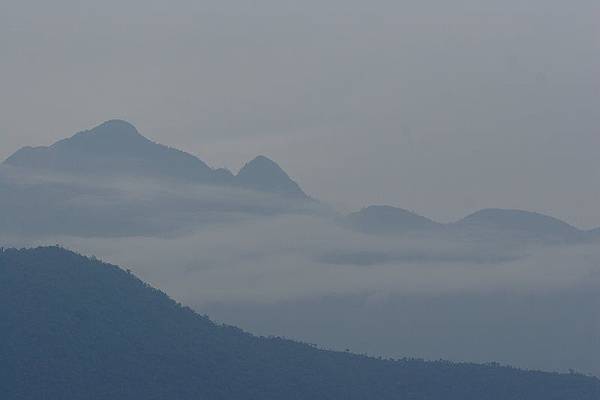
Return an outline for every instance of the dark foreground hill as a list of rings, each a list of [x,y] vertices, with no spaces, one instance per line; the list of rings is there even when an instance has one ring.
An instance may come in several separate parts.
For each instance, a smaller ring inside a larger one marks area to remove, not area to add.
[[[596,400],[600,398],[600,381],[590,377],[523,371],[491,365],[459,364],[410,360],[395,361],[379,360],[350,354],[325,351],[283,339],[254,337],[235,328],[220,326],[180,305],[120,268],[89,259],[56,247],[28,250],[0,250],[0,391],[2,399],[179,399],[331,399],[526,400]]]

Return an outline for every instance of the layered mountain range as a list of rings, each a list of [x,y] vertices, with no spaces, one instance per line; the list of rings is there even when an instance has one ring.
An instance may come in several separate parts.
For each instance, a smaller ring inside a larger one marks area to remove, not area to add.
[[[437,222],[425,217],[404,209],[388,206],[368,206],[357,212],[349,214],[342,222],[348,228],[364,233],[387,236],[394,236],[412,233],[431,233],[443,235],[452,235],[460,237],[477,237],[481,239],[497,237],[511,238],[519,240],[536,240],[548,242],[561,242],[568,243],[588,240],[592,240],[598,235],[597,230],[585,231],[571,225],[554,217],[534,212],[512,209],[501,209],[493,208],[480,210],[469,215],[458,221],[446,224]]]
[[[48,147],[26,147],[19,150],[3,162],[7,165],[33,171],[66,173],[78,176],[124,176],[169,179],[184,182],[219,185],[223,186],[232,185],[304,199],[308,198],[302,190],[276,163],[264,156],[257,157],[248,163],[235,176],[227,169],[213,169],[197,157],[185,152],[156,143],[141,135],[133,125],[123,120],[110,120],[92,129],[80,132],[69,138],[59,141]]]
[[[229,219],[233,214],[276,214],[312,210],[336,219],[341,226],[363,233],[389,236],[423,232],[459,236],[475,236],[492,240],[497,237],[556,242],[569,242],[598,239],[598,229],[586,232],[550,216],[521,210],[493,209],[480,210],[454,223],[442,224],[404,209],[388,206],[371,206],[345,216],[337,216],[328,208],[310,198],[294,180],[275,162],[264,156],[259,156],[249,162],[236,174],[222,168],[214,169],[194,155],[156,143],[141,135],[133,125],[123,120],[111,120],[45,147],[24,147],[5,160],[0,171],[0,205],[5,211],[3,228],[26,232],[69,233],[92,235],[153,234],[173,230],[183,222]],[[132,195],[130,187],[106,185],[107,180],[132,180],[137,183],[140,178],[163,185],[201,185],[204,194],[211,193],[209,201],[202,193],[197,200],[184,195],[181,188],[174,189],[173,202],[166,201],[164,190],[151,190],[143,196]],[[103,223],[125,217],[116,211],[115,205],[127,215],[125,219],[131,229],[112,230]],[[175,208],[180,210],[177,220],[164,226],[157,218]],[[102,199],[86,207],[81,199]],[[76,225],[83,219],[87,219],[86,229]],[[41,206],[46,210],[43,216],[36,216]],[[92,215],[100,216],[98,220],[90,219]]]
[[[598,230],[584,231],[550,216],[519,210],[485,208],[453,223],[441,223],[404,209],[388,206],[371,206],[344,216],[313,199],[272,160],[259,155],[236,173],[211,167],[195,156],[151,141],[125,121],[112,120],[46,147],[22,148],[0,165],[0,246],[26,247],[57,243],[122,264],[202,312],[258,333],[285,335],[339,349],[349,348],[362,353],[482,362],[497,360],[507,364],[551,371],[575,370],[598,374],[595,315],[597,300],[595,244],[600,238]],[[354,398],[374,398],[393,398],[392,392],[407,398],[441,398],[442,390],[462,398],[496,398],[482,393],[504,394],[504,398],[548,398],[533,382],[566,382],[574,376],[533,373],[472,364],[426,363],[420,361],[384,362],[345,354],[324,352],[286,341],[268,341],[220,327],[187,311],[155,318],[144,306],[154,292],[125,290],[131,277],[109,278],[95,262],[55,248],[4,252],[4,267],[12,272],[0,279],[3,312],[0,324],[7,340],[0,344],[0,358],[11,361],[0,366],[0,392],[5,392],[1,376],[29,377],[19,383],[9,379],[14,394],[48,388],[50,397],[81,398],[86,385],[75,386],[70,397],[59,382],[79,376],[119,398],[122,381],[137,382],[130,393],[143,393],[144,376],[151,376],[161,384],[150,391],[175,393],[183,399],[202,392],[209,398]],[[104,351],[122,339],[144,351],[139,364],[133,351],[105,358]],[[212,367],[243,378],[228,387],[206,371]],[[553,386],[558,398],[589,399],[579,392],[580,380],[576,389]],[[218,382],[204,388],[192,385],[189,393],[178,393],[172,382],[196,382]],[[276,389],[264,375],[278,374],[268,364],[283,370]],[[27,385],[42,378],[44,369],[53,371],[48,385]],[[82,344],[78,361],[63,338]],[[100,364],[117,375],[94,377],[93,370]],[[143,337],[146,331],[160,332],[150,340],[159,349],[154,353]],[[65,297],[82,301],[59,315]],[[522,381],[521,388],[507,394],[501,388]],[[126,325],[138,313],[146,315],[137,326]],[[130,307],[118,320],[102,318]],[[112,304],[104,297],[128,293]],[[107,338],[94,349],[93,340],[100,340],[99,331]],[[224,344],[213,353],[205,349],[216,343]],[[463,388],[486,388],[469,395]],[[160,330],[180,322],[190,326]],[[172,346],[182,336],[185,349]],[[28,356],[20,361],[14,347]],[[262,350],[267,358],[251,359]],[[334,389],[314,375],[336,384]],[[127,302],[140,294],[138,305]],[[278,356],[271,344],[285,351]],[[487,373],[502,378],[491,382]],[[68,376],[55,373],[67,367]],[[140,367],[140,375],[126,372]],[[209,332],[196,339],[194,332]],[[91,284],[104,281],[102,289]]]

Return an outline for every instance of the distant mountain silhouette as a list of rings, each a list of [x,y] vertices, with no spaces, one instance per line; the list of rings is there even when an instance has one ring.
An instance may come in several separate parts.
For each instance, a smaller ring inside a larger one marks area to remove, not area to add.
[[[573,226],[553,217],[534,212],[510,209],[485,209],[474,213],[453,224],[456,227],[464,227],[505,232],[512,232],[544,238],[564,240],[571,240],[582,239],[584,236],[584,232]]]
[[[281,169],[279,165],[265,156],[259,156],[246,164],[241,170],[236,177],[236,181],[242,186],[257,190],[278,193],[295,197],[306,197],[299,185],[290,178],[287,173]]]
[[[224,205],[219,201],[213,200],[185,207],[194,211],[247,213],[274,214],[309,203],[321,215],[333,215],[331,210],[307,196],[296,182],[273,161],[264,156],[259,156],[249,162],[235,175],[225,169],[213,169],[194,155],[153,142],[141,135],[133,125],[123,120],[111,120],[89,130],[83,131],[47,147],[26,147],[11,155],[2,165],[26,171],[82,176],[92,185],[95,177],[147,177],[155,179],[242,189],[284,199],[278,205],[267,199],[254,200],[253,204],[244,203],[245,194],[240,191],[220,198],[240,198],[238,203]],[[585,232],[555,218],[532,212],[517,210],[493,209],[480,210],[455,223],[441,224],[406,210],[389,206],[371,206],[338,219],[344,227],[368,234],[397,235],[415,232],[474,237],[483,240],[538,240],[546,242],[571,242],[600,236],[599,230]],[[85,202],[75,201],[88,195],[89,189],[66,184],[69,196],[59,196],[66,191],[63,185],[42,184],[35,186],[6,184],[0,175],[0,193],[4,193],[5,201],[0,197],[0,206],[5,208],[4,225],[29,231],[37,225],[48,226],[47,232],[55,232],[53,228],[70,225],[60,221],[72,221],[70,233],[97,234],[98,228],[91,233],[77,224],[78,220],[89,220],[89,216],[98,215],[94,227],[106,226],[100,231],[110,236],[114,222],[126,214],[135,217],[121,233],[141,234],[159,232],[163,229],[160,218],[165,209],[147,207],[144,212],[133,204],[108,207],[101,212],[85,208]],[[50,209],[41,216],[34,199],[55,199],[47,204]],[[189,215],[180,212],[179,219],[190,221]],[[101,201],[96,204],[110,204],[114,197],[107,201]],[[67,202],[75,202],[77,207],[67,206]],[[88,222],[80,225],[93,226]]]
[[[167,177],[205,182],[218,182],[226,178],[226,174],[216,172],[199,159],[187,153],[152,142],[140,134],[133,125],[121,120],[110,120],[90,130],[79,132],[70,138],[62,140],[48,147],[23,148],[8,158],[4,163],[16,167],[68,173],[102,175],[106,174],[115,175],[127,174],[132,175]]]
[[[345,220],[345,224],[355,230],[367,233],[380,234],[399,234],[414,231],[436,229],[442,225],[429,219],[404,209],[388,206],[368,206],[357,212],[348,215]]]
[[[479,238],[492,240],[498,239],[532,240],[562,242],[571,242],[585,239],[593,236],[595,231],[585,232],[556,218],[538,213],[520,210],[502,209],[484,209],[476,212],[454,223],[442,224],[400,208],[385,206],[369,206],[342,219],[342,225],[354,230],[371,234],[394,235],[419,232],[426,232],[454,236],[474,236]]]
[[[153,142],[141,135],[133,125],[123,120],[110,120],[96,127],[55,143],[48,147],[26,147],[19,150],[7,159],[4,163],[10,166],[47,172],[57,172],[81,175],[138,176],[172,179],[189,182],[240,186],[261,191],[281,194],[292,195],[297,198],[307,197],[297,184],[274,162],[264,157],[258,157],[246,165],[237,177],[224,168],[213,169],[196,157],[188,153]]]
[[[3,399],[59,399],[63,400],[146,399],[259,399],[264,400],[311,399],[516,400],[597,400],[600,395],[600,381],[591,377],[524,371],[492,365],[461,364],[412,360],[394,361],[320,350],[310,346],[278,338],[262,338],[251,336],[236,328],[218,325],[169,299],[165,294],[150,287],[125,270],[54,247],[27,250],[0,250],[0,361],[0,388]]]

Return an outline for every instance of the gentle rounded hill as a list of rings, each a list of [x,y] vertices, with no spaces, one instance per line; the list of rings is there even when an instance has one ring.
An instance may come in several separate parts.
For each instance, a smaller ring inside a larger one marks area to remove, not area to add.
[[[355,230],[367,233],[382,234],[399,234],[414,231],[433,229],[440,227],[440,224],[429,219],[404,209],[388,206],[368,206],[357,212],[348,215],[345,219],[345,224]]]
[[[320,350],[310,346],[277,338],[257,338],[232,327],[220,326],[178,304],[124,270],[56,247],[27,250],[0,250],[0,364],[0,390],[3,399],[27,400],[42,399],[80,400],[139,399],[211,399],[246,400],[316,399],[509,400],[597,400],[600,395],[600,381],[592,377],[523,371],[491,365],[461,364],[412,360],[394,361]]]
[[[470,215],[455,224],[462,226],[466,226],[478,228],[513,231],[545,236],[554,236],[564,238],[576,238],[581,236],[582,231],[556,218],[533,212],[509,209],[484,209]]]

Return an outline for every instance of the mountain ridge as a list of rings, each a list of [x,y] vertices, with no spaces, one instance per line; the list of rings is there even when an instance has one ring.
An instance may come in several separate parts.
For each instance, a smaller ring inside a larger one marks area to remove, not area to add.
[[[421,231],[440,228],[443,225],[430,219],[407,210],[401,208],[383,205],[372,205],[363,208],[359,211],[347,215],[344,224],[351,228],[365,233],[378,234],[399,234],[411,231]]]
[[[485,365],[415,360],[384,360],[345,353],[327,351],[279,338],[255,337],[236,328],[217,324],[172,300],[165,294],[151,287],[126,270],[55,246],[32,249],[0,249],[0,328],[4,334],[0,346],[0,386],[6,398],[31,399],[43,397],[70,400],[84,398],[95,400],[120,398],[137,399],[276,399],[386,399],[409,398],[416,400],[514,400],[518,399],[595,400],[600,392],[600,380],[590,377],[520,370],[491,364]]]
[[[200,159],[192,154],[154,142],[140,134],[132,124],[123,120],[109,120],[93,128],[79,132],[68,138],[60,140],[49,146],[25,147],[18,150],[6,159],[3,164],[19,168],[67,173],[78,175],[85,174],[92,176],[107,174],[112,175],[128,174],[135,176],[147,176],[226,186],[239,186],[254,190],[308,199],[301,187],[286,174],[278,164],[264,156],[259,156],[245,165],[248,167],[259,162],[261,168],[253,168],[250,174],[243,168],[237,175],[233,175],[229,170],[222,168],[213,169]]]
[[[49,172],[66,172],[93,178],[103,174],[111,176],[148,176],[154,178],[248,189],[283,197],[286,201],[297,200],[318,203],[306,194],[298,184],[277,163],[261,154],[248,162],[235,174],[224,168],[213,169],[200,159],[192,154],[154,142],[144,136],[129,122],[122,120],[109,120],[93,128],[79,132],[68,138],[60,140],[49,146],[23,147],[7,158],[2,164],[21,169]],[[353,213],[336,218],[344,227],[367,234],[388,235],[398,235],[415,232],[423,233],[430,232],[461,235],[476,235],[481,232],[487,237],[491,235],[520,236],[525,239],[537,239],[562,242],[570,242],[600,237],[598,230],[584,231],[551,216],[525,210],[493,208],[481,209],[453,223],[440,223],[423,216],[401,208],[384,205],[371,205]],[[331,210],[324,214],[334,214]]]
[[[511,236],[520,235],[524,240],[529,238],[556,241],[573,242],[598,237],[600,228],[585,231],[554,217],[536,212],[516,209],[488,208],[476,211],[455,222],[445,223],[440,223],[402,208],[390,206],[368,206],[357,212],[351,213],[342,218],[342,225],[353,230],[368,234],[391,235],[399,235],[409,233],[430,232],[453,235],[471,235],[481,233],[487,236],[495,232],[500,235]]]

